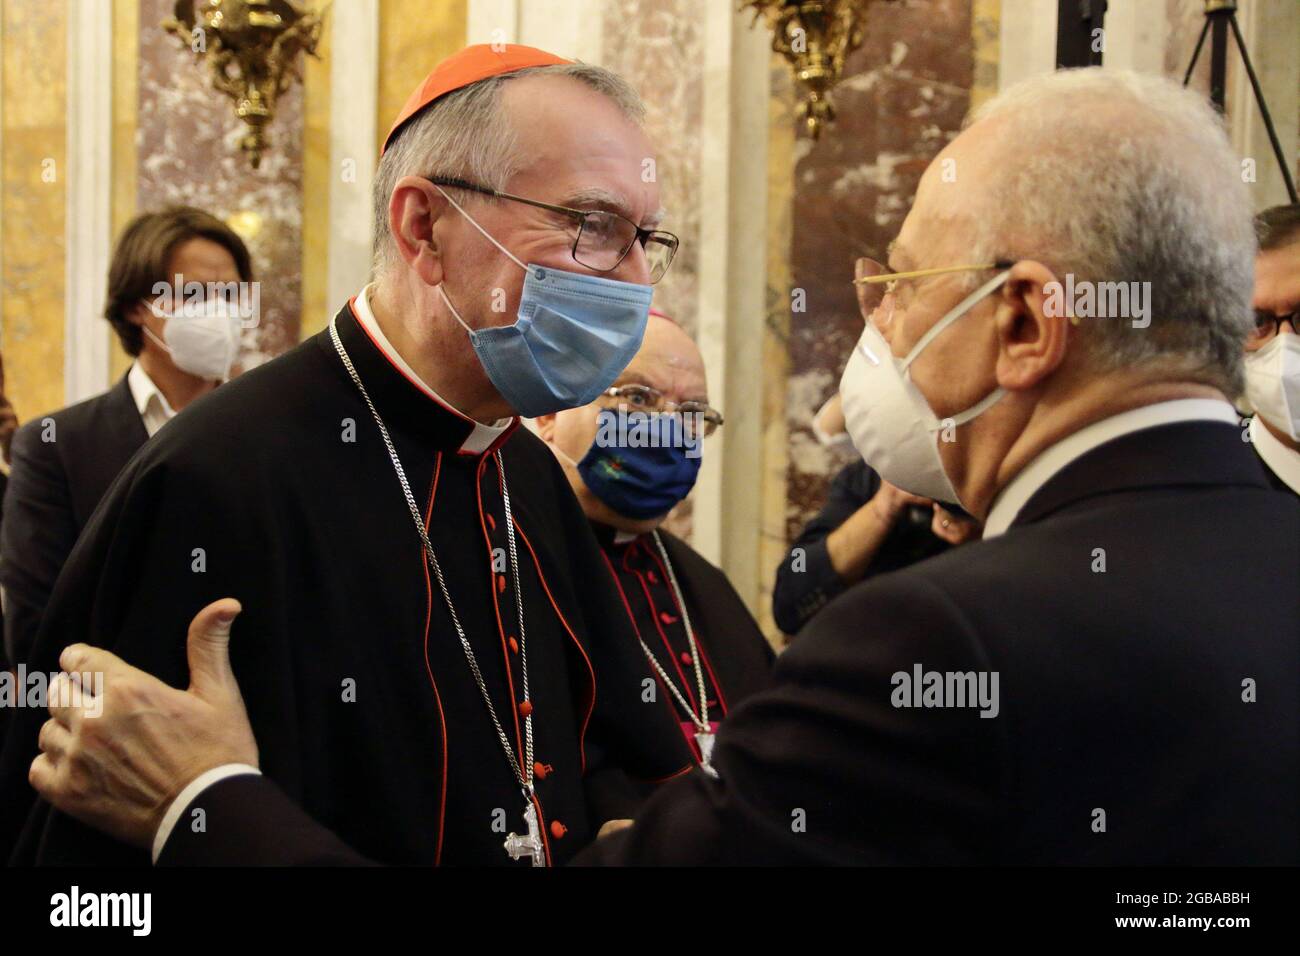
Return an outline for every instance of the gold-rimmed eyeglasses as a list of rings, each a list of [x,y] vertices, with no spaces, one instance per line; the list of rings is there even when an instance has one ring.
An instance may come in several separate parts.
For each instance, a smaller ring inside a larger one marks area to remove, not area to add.
[[[1014,263],[1005,259],[986,264],[949,266],[896,272],[889,272],[887,266],[868,258],[862,258],[857,261],[863,274],[853,280],[864,319],[868,319],[887,299],[893,297],[898,281],[962,272],[1010,268]]]

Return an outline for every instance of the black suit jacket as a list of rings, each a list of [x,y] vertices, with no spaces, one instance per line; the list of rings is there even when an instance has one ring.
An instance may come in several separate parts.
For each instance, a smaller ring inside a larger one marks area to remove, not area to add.
[[[1235,427],[1198,421],[1149,429],[1110,441],[1065,467],[1032,497],[1007,533],[855,586],[826,608],[776,664],[774,683],[735,709],[721,729],[714,753],[720,781],[696,771],[663,787],[646,805],[635,827],[599,842],[578,858],[587,863],[679,864],[834,863],[1294,864],[1300,861],[1300,688],[1300,502],[1272,490]],[[221,782],[199,797],[209,824],[229,836],[221,841],[192,839],[178,827],[160,862],[364,863],[267,781],[245,776]],[[982,717],[976,707],[902,707],[899,676],[925,672],[998,676],[996,716]]]
[[[1296,864],[1300,858],[1296,808],[1300,794],[1300,504],[1270,489],[1258,463],[1231,425],[1196,421],[1148,429],[1113,440],[1072,462],[1031,497],[1006,535],[959,549],[852,589],[824,610],[777,664],[775,685],[734,712],[716,744],[720,783],[693,774],[652,797],[636,827],[589,850],[587,863],[737,863]],[[899,677],[921,671],[999,674],[996,717],[963,707],[905,707]]]
[[[24,663],[34,641],[51,590],[80,533],[116,476],[148,437],[125,376],[115,386],[103,394],[25,424],[14,434],[10,478],[3,505],[4,521],[0,529],[0,583],[5,589],[4,631],[6,656],[11,664]]]

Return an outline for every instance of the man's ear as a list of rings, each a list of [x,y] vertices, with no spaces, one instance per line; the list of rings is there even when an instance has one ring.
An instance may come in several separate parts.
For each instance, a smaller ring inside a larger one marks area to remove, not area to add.
[[[444,278],[442,241],[437,226],[449,205],[441,192],[428,180],[408,175],[398,181],[390,197],[388,213],[390,233],[400,256],[427,286],[440,285]]]
[[[1026,390],[1035,386],[1053,374],[1063,362],[1070,336],[1071,322],[1068,307],[1062,309],[1063,295],[1061,285],[1050,268],[1037,261],[1021,259],[1012,266],[1010,276],[1002,288],[995,315],[995,326],[999,342],[999,356],[996,372],[999,385],[1010,390]]]
[[[553,441],[556,427],[556,413],[549,413],[544,415],[538,416],[533,419],[537,435],[545,442],[550,443]]]
[[[124,314],[128,321],[142,329],[149,328],[157,334],[156,328],[159,322],[164,321],[164,316],[156,315],[153,311],[152,303],[142,300],[129,307]]]

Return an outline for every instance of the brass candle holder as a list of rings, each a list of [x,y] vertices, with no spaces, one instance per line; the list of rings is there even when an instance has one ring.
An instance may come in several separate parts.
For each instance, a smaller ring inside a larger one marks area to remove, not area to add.
[[[255,170],[268,144],[267,127],[273,119],[278,97],[301,79],[300,54],[314,55],[323,24],[324,12],[314,13],[293,0],[177,0],[173,18],[163,21],[162,28],[178,37],[208,68],[214,88],[234,100],[237,114],[249,128],[239,143]]]
[[[752,9],[756,21],[761,15],[773,33],[772,48],[790,61],[794,77],[803,91],[798,113],[809,136],[817,140],[825,124],[833,121],[835,114],[829,91],[841,79],[845,57],[861,45],[865,35],[865,12],[871,0],[743,0],[740,10]]]

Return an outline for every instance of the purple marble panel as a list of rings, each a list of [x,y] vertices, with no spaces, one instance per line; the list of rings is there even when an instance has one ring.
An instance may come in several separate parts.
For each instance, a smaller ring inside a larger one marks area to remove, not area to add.
[[[867,40],[846,62],[845,78],[833,92],[838,116],[817,141],[799,140],[792,217],[792,275],[794,288],[805,290],[806,311],[791,314],[789,346],[790,368],[786,408],[790,446],[787,473],[787,532],[792,538],[821,506],[828,482],[845,460],[829,454],[814,441],[809,426],[814,411],[836,389],[841,371],[862,327],[851,282],[854,259],[863,255],[882,260],[908,211],[920,176],[933,157],[956,135],[969,105],[973,70],[971,0],[913,0],[895,5],[873,4],[869,10]]]
[[[261,289],[261,319],[258,327],[245,333],[240,365],[249,369],[291,348],[298,340],[301,313],[303,116],[301,84],[296,84],[278,100],[275,119],[268,128],[270,143],[256,171],[237,144],[246,126],[236,115],[233,100],[212,88],[207,66],[176,37],[162,30],[160,24],[173,14],[174,0],[140,0],[138,149],[138,210],[147,211],[173,204],[188,204],[202,208],[225,220],[239,214]]]

